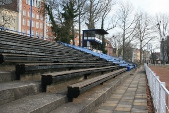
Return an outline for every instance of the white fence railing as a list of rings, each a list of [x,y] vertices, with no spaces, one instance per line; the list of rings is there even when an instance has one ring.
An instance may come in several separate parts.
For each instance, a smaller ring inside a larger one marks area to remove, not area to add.
[[[159,79],[159,76],[155,76],[157,75],[146,65],[148,64],[144,64],[144,66],[145,68],[148,81],[148,83],[151,93],[152,99],[153,97],[153,102],[156,112],[157,113],[169,113],[169,92],[165,87],[165,82],[161,82]]]

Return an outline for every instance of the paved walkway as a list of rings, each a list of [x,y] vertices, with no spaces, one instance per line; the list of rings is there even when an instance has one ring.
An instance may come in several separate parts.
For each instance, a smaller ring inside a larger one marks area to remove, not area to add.
[[[136,72],[134,75],[132,75],[127,79],[112,93],[111,97],[106,100],[105,103],[104,103],[94,112],[92,113],[148,113],[147,107],[147,103],[146,86],[146,75],[145,75],[143,67],[140,67]]]

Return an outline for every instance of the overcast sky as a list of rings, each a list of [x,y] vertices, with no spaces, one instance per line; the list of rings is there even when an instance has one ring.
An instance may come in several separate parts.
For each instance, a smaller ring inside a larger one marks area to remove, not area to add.
[[[135,8],[141,10],[139,9],[146,11],[148,13],[152,14],[153,15],[157,13],[169,13],[169,0],[125,0],[128,1],[131,3],[132,3]]]
[[[146,12],[151,15],[153,15],[161,13],[168,13],[169,15],[169,0],[125,0],[128,1],[133,4],[133,7],[134,5],[135,9],[142,10]],[[154,45],[159,45],[159,41],[155,42],[154,43],[153,41]],[[161,50],[159,49],[154,50],[157,52],[158,52]]]

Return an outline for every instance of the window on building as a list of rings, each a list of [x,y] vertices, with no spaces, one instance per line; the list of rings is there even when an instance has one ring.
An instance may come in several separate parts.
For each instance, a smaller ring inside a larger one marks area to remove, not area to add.
[[[37,19],[39,19],[39,15],[37,13],[36,18]]]
[[[43,20],[43,16],[41,14],[40,19]]]
[[[32,6],[35,6],[35,2],[36,1],[32,0]]]
[[[44,24],[40,23],[40,28],[43,29],[43,25]]]
[[[37,6],[39,9],[40,7],[40,1],[37,1],[36,7]]]
[[[27,30],[27,34],[30,34],[30,30]]]
[[[27,11],[23,10],[23,15],[26,16],[26,12]]]
[[[22,29],[22,33],[26,34],[26,30],[24,29]]]
[[[33,20],[32,21],[32,27],[35,27],[35,24]]]
[[[30,22],[31,21],[27,20],[27,26],[30,26]]]
[[[39,34],[37,30],[36,32],[36,36],[40,35]]]
[[[34,7],[39,7],[37,6],[38,2],[37,0],[36,0],[35,1],[36,6]]]
[[[42,31],[40,34],[40,37],[43,37]]]
[[[32,18],[35,18],[35,14],[33,12],[32,14]]]
[[[34,35],[34,31],[32,29],[32,35]]]
[[[28,10],[28,17],[30,17],[30,12]]]
[[[26,25],[26,20],[27,19],[23,18],[23,25]]]
[[[39,28],[39,22],[36,22],[36,28]]]
[[[26,0],[26,4],[30,5],[30,0]]]

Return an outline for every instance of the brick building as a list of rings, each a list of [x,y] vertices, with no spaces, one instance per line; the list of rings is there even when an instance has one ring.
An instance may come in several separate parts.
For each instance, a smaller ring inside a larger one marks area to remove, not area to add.
[[[111,42],[110,44],[110,40],[109,42],[106,38],[105,41],[105,50],[107,50],[107,55],[113,56],[113,48]]]
[[[46,30],[45,19],[43,15],[40,11],[41,5],[41,1],[39,0],[32,0],[32,11],[31,9],[30,0],[20,0],[19,3],[20,4],[19,17],[21,18],[21,22],[19,23],[19,27],[20,29],[18,30],[28,35],[30,34],[30,30],[31,28],[31,35],[33,35],[35,37],[39,37],[41,38],[45,36],[46,34]],[[30,28],[30,23],[32,22],[32,26]],[[32,14],[32,18],[31,20],[31,16]]]

